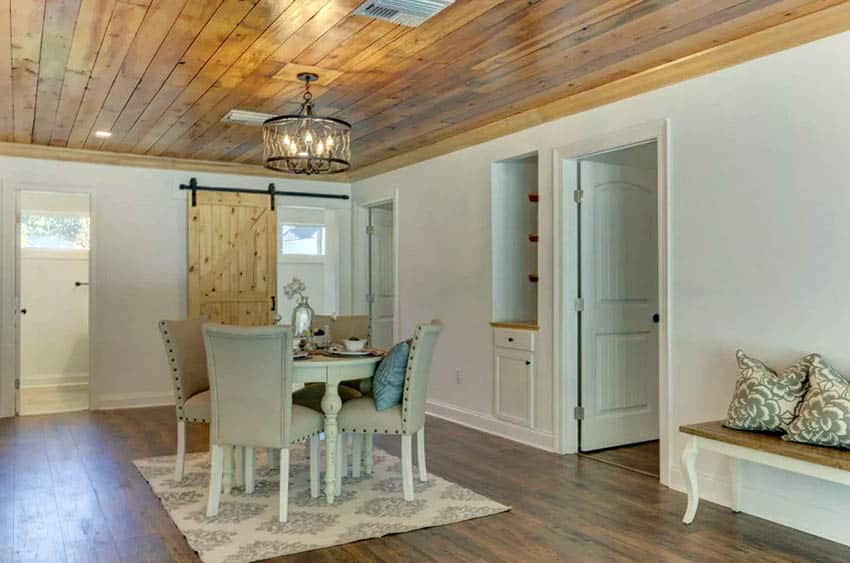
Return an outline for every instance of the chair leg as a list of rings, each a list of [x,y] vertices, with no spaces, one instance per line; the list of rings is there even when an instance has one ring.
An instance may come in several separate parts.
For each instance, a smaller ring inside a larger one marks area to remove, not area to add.
[[[414,500],[414,487],[413,480],[412,457],[412,435],[402,435],[401,440],[401,456],[402,472],[404,501],[410,501]]]
[[[211,517],[218,514],[221,495],[223,472],[224,447],[220,445],[213,445],[211,451],[211,468],[209,488],[207,512],[207,516]]]
[[[372,434],[367,433],[363,435],[364,445],[364,470],[367,475],[372,475],[374,470],[373,438]]]
[[[417,451],[417,463],[419,471],[419,480],[422,482],[426,482],[428,478],[426,465],[425,444],[425,437],[424,426],[416,433]]]
[[[337,495],[341,494],[341,489],[343,473],[347,471],[347,462],[346,447],[347,433],[340,433],[338,437],[337,444],[336,469],[336,479],[335,490]]]
[[[244,447],[244,470],[245,490],[246,494],[252,494],[255,489],[255,473],[256,455],[255,448],[251,447]]]
[[[289,448],[284,448],[280,450],[280,481],[279,504],[279,522],[286,522],[288,517],[288,503],[289,481]]]
[[[320,490],[320,443],[319,436],[310,437],[309,450],[310,491],[312,498],[318,498]]]
[[[182,481],[184,472],[185,455],[186,451],[186,422],[181,420],[177,424],[177,448],[175,474],[175,480],[178,482]]]
[[[352,478],[359,479],[361,475],[362,455],[362,450],[363,440],[361,434],[352,434],[351,448],[352,452],[352,460],[351,464],[352,468],[351,473]]]
[[[267,461],[270,467],[279,467],[280,463],[280,454],[278,449],[267,449]]]
[[[245,447],[237,446],[234,449],[234,476],[233,480],[236,487],[240,487],[245,485],[244,463],[245,455]]]

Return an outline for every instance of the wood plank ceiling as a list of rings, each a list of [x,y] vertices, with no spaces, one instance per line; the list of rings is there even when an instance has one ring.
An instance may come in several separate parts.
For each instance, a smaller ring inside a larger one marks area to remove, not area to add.
[[[302,90],[294,75],[304,67],[314,68],[325,80],[314,87],[318,112],[351,121],[354,167],[372,164],[561,98],[567,97],[847,1],[841,0],[460,0],[418,28],[406,28],[352,14],[362,0],[0,0],[0,141],[240,163],[260,163],[262,152],[258,127],[220,123],[225,113],[234,108],[274,113],[294,112]],[[113,132],[110,139],[94,136],[98,130]]]

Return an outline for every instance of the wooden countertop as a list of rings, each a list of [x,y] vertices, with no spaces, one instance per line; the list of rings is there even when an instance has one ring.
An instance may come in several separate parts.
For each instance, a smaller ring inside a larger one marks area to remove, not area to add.
[[[491,321],[490,324],[492,327],[499,328],[505,328],[512,329],[525,330],[538,331],[540,326],[535,322],[531,321],[521,321],[499,322]]]

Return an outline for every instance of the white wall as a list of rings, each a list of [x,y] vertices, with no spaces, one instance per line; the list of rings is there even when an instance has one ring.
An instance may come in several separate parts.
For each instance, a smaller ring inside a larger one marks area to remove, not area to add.
[[[93,304],[91,337],[95,342],[91,373],[95,409],[172,402],[172,391],[157,325],[159,319],[186,318],[186,192],[180,192],[177,187],[194,176],[201,185],[263,188],[269,184],[270,178],[123,167],[6,157],[0,157],[0,184],[2,188],[2,211],[0,215],[2,288],[0,326],[2,345],[0,352],[0,414],[11,415],[14,411],[13,375],[14,329],[12,312],[14,304],[14,190],[22,189],[90,191],[92,195],[93,246],[92,253],[95,274],[90,287]],[[312,191],[347,194],[351,190],[347,184],[274,178],[278,190]],[[278,205],[315,205],[316,199],[282,197]],[[350,307],[350,287],[341,290],[342,307]],[[336,201],[335,205],[342,209],[350,207],[348,202]]]
[[[847,129],[850,122],[850,34],[844,34],[553,122],[354,184],[355,200],[366,201],[388,196],[399,188],[399,303],[402,334],[410,333],[417,321],[440,317],[446,325],[435,359],[430,399],[474,420],[476,412],[483,427],[492,413],[493,345],[488,324],[490,308],[490,165],[494,160],[541,150],[541,206],[548,208],[541,221],[539,379],[538,396],[538,425],[551,431],[553,422],[551,383],[553,273],[552,268],[552,148],[642,123],[669,118],[672,372],[673,402],[669,426],[721,418],[731,396],[736,375],[733,350],[739,346],[781,368],[808,352],[819,351],[845,373],[850,373],[850,301],[846,297],[850,266],[850,189],[845,185],[850,154]],[[850,544],[850,530],[843,524],[850,515],[850,488],[747,465],[744,477],[743,510]],[[728,504],[730,467],[725,459],[704,454],[698,464],[705,496]],[[682,477],[675,462],[684,443],[678,437],[670,458],[672,486],[682,490]],[[457,384],[454,368],[464,368],[465,378]]]

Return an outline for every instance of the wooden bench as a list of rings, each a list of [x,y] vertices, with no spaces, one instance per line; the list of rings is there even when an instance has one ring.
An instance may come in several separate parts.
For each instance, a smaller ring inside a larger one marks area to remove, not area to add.
[[[710,450],[735,458],[733,477],[733,496],[732,511],[739,512],[741,461],[749,461],[843,484],[850,485],[850,451],[784,441],[778,435],[729,429],[722,426],[721,420],[703,423],[681,426],[679,431],[688,435],[688,443],[682,455],[682,466],[688,489],[688,502],[683,521],[687,525],[693,521],[698,507],[699,497],[696,467],[696,458],[699,450]]]

